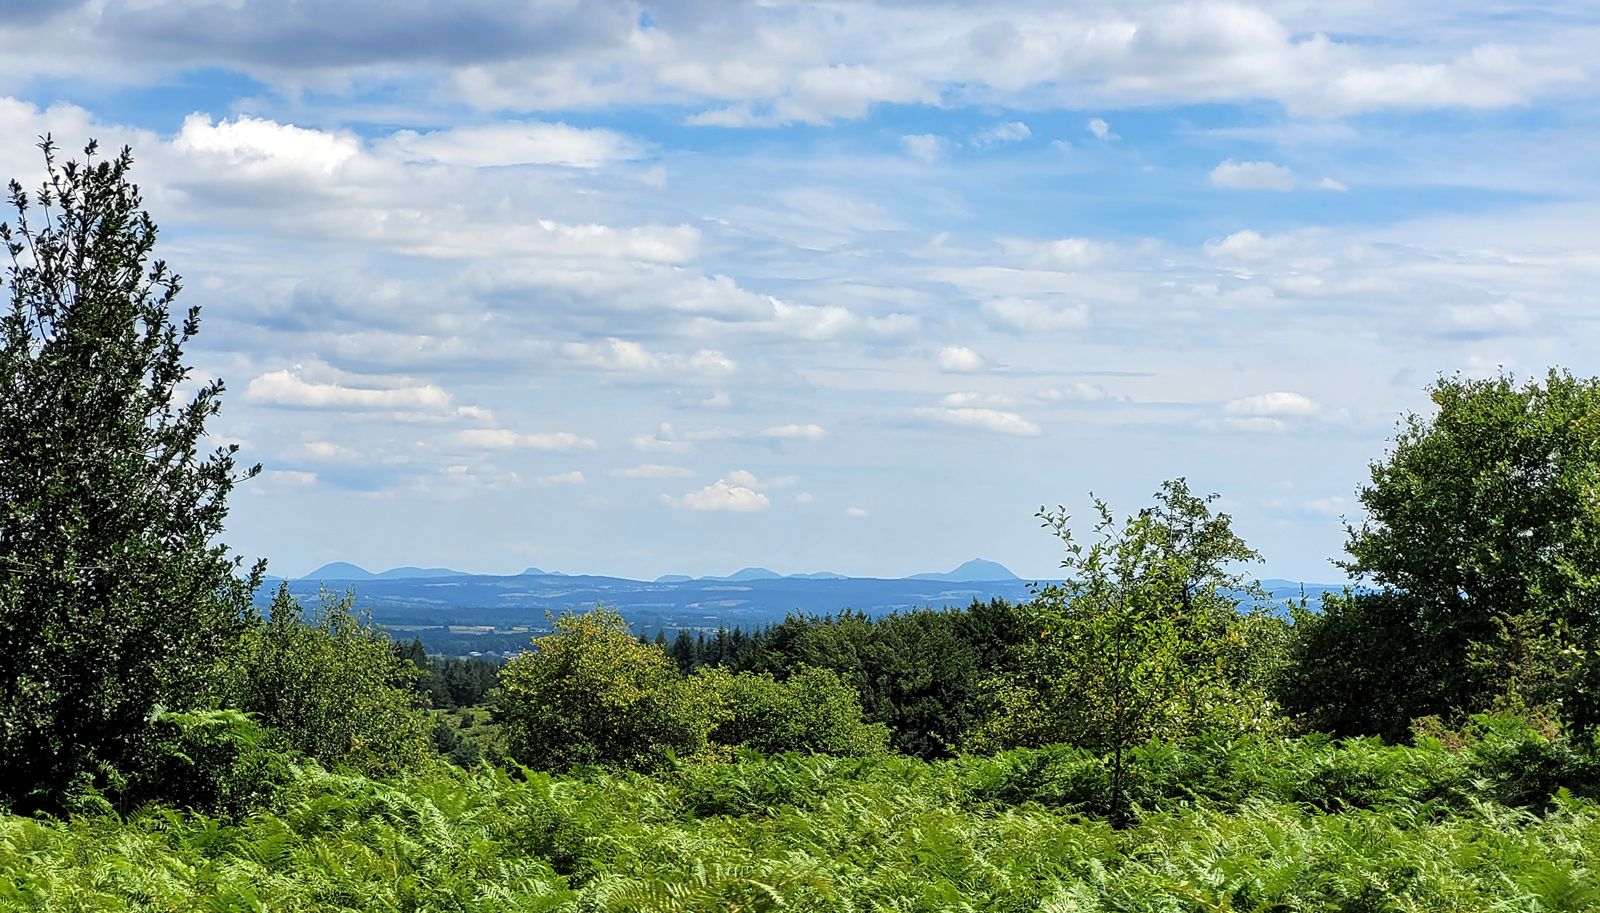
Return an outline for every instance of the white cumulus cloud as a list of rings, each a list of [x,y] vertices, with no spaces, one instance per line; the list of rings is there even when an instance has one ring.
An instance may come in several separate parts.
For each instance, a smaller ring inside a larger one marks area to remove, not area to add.
[[[762,436],[781,439],[796,439],[819,440],[827,434],[822,426],[814,424],[789,424],[770,427],[761,432]]]
[[[609,338],[603,342],[595,343],[570,342],[561,345],[560,352],[575,364],[599,370],[621,372],[642,372],[673,371],[700,374],[726,374],[736,370],[737,364],[721,351],[704,349],[687,356],[677,354],[652,352],[636,341],[614,338]]]
[[[941,350],[938,360],[940,370],[950,373],[974,373],[983,371],[988,365],[987,360],[977,352],[969,348],[961,346],[947,346]]]
[[[942,136],[933,134],[902,135],[900,142],[903,148],[912,156],[923,161],[931,163],[937,161],[943,156],[949,145],[949,140]]]
[[[1021,298],[1002,298],[984,302],[979,308],[992,326],[1012,332],[1022,333],[1083,328],[1089,324],[1088,306],[1078,305],[1055,307],[1039,301]]]
[[[797,484],[800,480],[798,476],[792,476],[770,477],[764,480],[758,478],[754,474],[744,470],[734,470],[725,477],[731,484],[757,490],[788,487]]]
[[[1230,415],[1243,416],[1312,416],[1321,413],[1321,406],[1313,400],[1298,393],[1280,391],[1249,396],[1233,400],[1226,404],[1224,411]]]
[[[382,389],[351,387],[332,382],[320,383],[306,381],[292,370],[282,370],[262,374],[251,381],[244,394],[246,400],[270,405],[327,409],[360,410],[426,410],[437,411],[447,409],[451,399],[448,393],[435,385],[399,386]]]
[[[188,116],[171,145],[173,151],[192,158],[210,159],[231,169],[234,177],[308,177],[325,178],[363,156],[361,140],[351,134],[334,134],[247,116],[213,123],[207,115],[195,113]]]
[[[310,441],[301,445],[301,451],[306,457],[319,460],[346,460],[356,456],[351,450],[335,443],[324,441]]]
[[[750,512],[762,510],[770,506],[770,499],[765,495],[749,487],[731,483],[725,479],[720,480],[700,490],[688,493],[680,498],[663,497],[670,506],[699,511],[717,511]]]

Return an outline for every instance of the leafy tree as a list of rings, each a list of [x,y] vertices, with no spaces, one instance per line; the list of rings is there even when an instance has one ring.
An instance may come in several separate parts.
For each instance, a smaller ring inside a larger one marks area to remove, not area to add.
[[[203,453],[206,420],[217,414],[224,385],[214,380],[185,395],[190,372],[181,351],[199,328],[198,308],[174,315],[179,278],[152,256],[157,232],[130,177],[131,152],[102,160],[91,142],[82,162],[57,163],[55,144],[44,139],[45,183],[32,199],[15,180],[9,185],[16,221],[0,227],[12,263],[3,276],[10,303],[0,317],[0,801],[47,802],[72,782],[89,782],[141,764],[158,711],[193,707],[216,660],[239,633],[261,574],[259,563],[245,578],[216,537],[222,532],[228,492],[260,467],[239,471],[232,447]]]
[[[348,766],[372,776],[390,775],[417,766],[427,755],[435,722],[420,706],[413,685],[419,673],[413,663],[397,655],[387,634],[367,617],[353,613],[354,593],[339,595],[324,591],[318,607],[308,615],[284,583],[276,593],[267,618],[249,630],[229,659],[223,676],[222,699],[227,705],[251,713],[278,738],[280,746],[331,767]]]
[[[1429,390],[1436,414],[1405,416],[1390,452],[1370,466],[1371,482],[1358,493],[1367,518],[1349,529],[1347,570],[1381,591],[1352,594],[1296,624],[1300,639],[1284,700],[1313,722],[1343,734],[1370,732],[1400,735],[1413,717],[1476,712],[1516,705],[1546,705],[1580,727],[1599,722],[1600,670],[1591,658],[1600,642],[1600,414],[1600,379],[1579,380],[1566,371],[1551,370],[1542,384],[1503,375],[1486,379],[1440,378]],[[1364,724],[1354,708],[1380,693],[1385,711]]]
[[[1086,547],[1074,541],[1065,511],[1040,510],[1039,517],[1066,546],[1067,582],[1043,588],[1030,606],[1038,634],[1025,653],[1019,673],[996,679],[991,716],[969,736],[968,746],[977,750],[1066,742],[1111,757],[1111,808],[1121,815],[1126,787],[1126,752],[1152,739],[1176,739],[1204,732],[1231,734],[1272,729],[1276,724],[1273,704],[1265,694],[1281,626],[1260,611],[1240,611],[1237,592],[1260,593],[1227,565],[1260,559],[1232,530],[1229,515],[1211,513],[1208,498],[1195,497],[1181,479],[1163,484],[1155,505],[1119,525],[1105,503],[1096,499],[1098,540]]]
[[[710,687],[722,704],[718,723],[709,736],[714,743],[756,750],[768,754],[792,751],[851,756],[873,756],[887,752],[889,730],[882,724],[864,724],[857,692],[830,670],[805,667],[781,682],[768,673],[731,673],[709,666],[696,676]]]
[[[987,680],[1013,669],[1018,647],[1025,642],[1029,626],[1016,607],[998,598],[985,603],[976,600],[965,609],[952,611],[926,610],[892,614],[875,622],[870,643],[863,652],[863,685],[870,697],[867,720],[885,722],[892,730],[896,750],[927,759],[950,756],[964,733],[977,724],[982,717]]]
[[[532,640],[533,649],[509,661],[500,674],[499,704],[506,750],[516,762],[542,769],[564,769],[575,765],[602,764],[641,770],[657,768],[672,755],[690,759],[708,750],[708,738],[720,715],[720,701],[704,679],[684,678],[664,651],[654,645],[638,643],[617,611],[602,607],[581,615],[566,613],[552,620],[553,633]]]
[[[828,668],[857,690],[866,722],[888,725],[895,751],[929,759],[950,756],[961,735],[977,724],[988,678],[1009,668],[1017,646],[1024,641],[1028,627],[1016,607],[999,598],[955,610],[922,609],[875,618],[848,609],[836,616],[792,615],[779,624],[751,633],[728,669],[769,673],[781,681],[808,668]]]
[[[1395,742],[1408,737],[1414,719],[1444,706],[1437,671],[1440,658],[1433,655],[1423,635],[1418,602],[1396,592],[1325,594],[1319,610],[1294,609],[1293,635],[1288,646],[1286,667],[1273,692],[1286,711],[1298,717],[1306,729],[1342,736],[1381,735]]]

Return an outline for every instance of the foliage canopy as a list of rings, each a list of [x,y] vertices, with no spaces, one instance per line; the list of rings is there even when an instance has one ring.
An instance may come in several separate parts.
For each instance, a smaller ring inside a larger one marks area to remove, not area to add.
[[[582,615],[566,614],[552,620],[553,633],[533,640],[533,649],[511,660],[501,672],[499,706],[504,720],[505,748],[516,762],[542,769],[564,769],[576,765],[611,764],[634,769],[659,768],[671,755],[686,758],[705,753],[721,704],[706,680],[685,679],[660,647],[638,643],[617,611],[603,607]]]
[[[717,724],[709,736],[713,743],[769,753],[792,751],[863,757],[885,754],[888,749],[888,728],[882,724],[864,724],[857,692],[830,670],[804,666],[782,682],[764,673],[732,673],[709,667],[698,675],[720,700]]]
[[[253,714],[273,735],[279,746],[330,768],[348,766],[372,776],[391,775],[420,766],[427,759],[434,722],[422,708],[414,687],[420,670],[395,651],[387,634],[353,610],[354,595],[323,592],[317,609],[308,614],[284,583],[277,592],[265,619],[249,628],[219,674],[222,704]]]
[[[1350,528],[1344,567],[1381,588],[1327,601],[1323,614],[1297,618],[1299,647],[1283,699],[1315,726],[1339,733],[1376,732],[1401,738],[1414,717],[1478,712],[1503,706],[1539,706],[1581,728],[1600,722],[1600,665],[1595,659],[1600,643],[1600,381],[1553,370],[1541,382],[1502,375],[1486,379],[1440,378],[1429,390],[1436,412],[1404,417],[1389,454],[1370,465],[1370,482],[1358,494],[1368,517]]]

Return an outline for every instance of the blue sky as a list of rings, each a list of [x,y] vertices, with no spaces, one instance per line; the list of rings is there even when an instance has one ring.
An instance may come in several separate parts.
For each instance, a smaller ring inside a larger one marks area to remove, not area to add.
[[[205,318],[192,361],[230,388],[213,433],[267,468],[234,496],[228,544],[293,576],[331,560],[511,573],[527,567],[631,576],[727,573],[744,566],[899,577],[986,556],[1026,576],[1051,576],[1060,548],[1032,516],[1045,503],[1088,517],[1091,490],[1128,514],[1170,477],[1212,492],[1265,559],[1260,575],[1329,581],[1366,467],[1439,374],[1597,372],[1600,247],[1594,47],[1600,46],[1600,13],[1591,4],[1309,3],[514,3],[485,0],[32,0],[0,8],[0,171],[33,184],[41,175],[35,137],[132,145],[162,248]]]

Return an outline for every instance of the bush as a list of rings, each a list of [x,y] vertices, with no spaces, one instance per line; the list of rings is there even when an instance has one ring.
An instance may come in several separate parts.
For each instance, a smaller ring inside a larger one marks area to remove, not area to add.
[[[289,777],[288,758],[271,748],[271,735],[246,713],[230,709],[161,714],[155,721],[155,749],[150,765],[135,778],[128,793],[128,799],[153,800],[194,811],[238,818],[263,806]]]
[[[552,620],[553,633],[532,640],[533,649],[512,659],[501,672],[499,698],[504,748],[515,762],[538,769],[563,770],[576,765],[613,765],[636,770],[659,769],[671,757],[690,758],[704,755],[709,750],[709,735],[720,717],[720,702],[705,679],[683,679],[671,658],[658,646],[638,643],[617,611],[602,607],[581,615],[565,614]]]
[[[732,674],[708,666],[698,674],[722,702],[721,717],[709,738],[715,743],[772,754],[791,751],[851,756],[883,755],[888,749],[889,728],[882,724],[865,724],[857,692],[830,670],[803,667],[784,681],[778,681],[769,674],[746,673]]]
[[[254,714],[282,747],[330,767],[349,766],[372,776],[390,775],[415,767],[429,756],[433,720],[420,707],[413,687],[418,672],[413,664],[395,654],[387,634],[364,617],[353,614],[353,593],[340,596],[324,591],[318,607],[308,620],[301,605],[284,584],[275,595],[267,618],[247,631],[223,672],[223,704]]]

